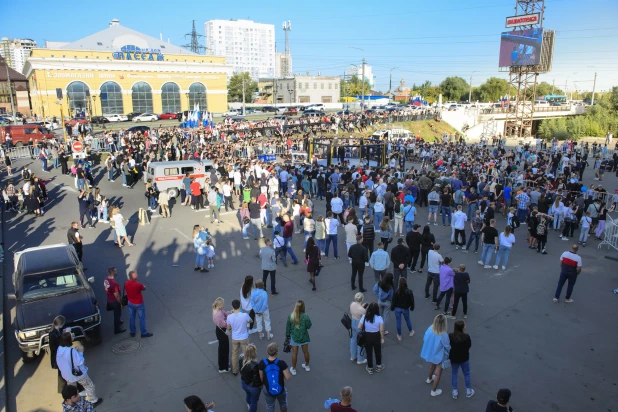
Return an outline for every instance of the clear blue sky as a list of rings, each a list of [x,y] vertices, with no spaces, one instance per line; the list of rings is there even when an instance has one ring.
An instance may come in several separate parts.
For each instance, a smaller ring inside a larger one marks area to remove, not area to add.
[[[248,19],[275,25],[278,51],[283,51],[284,35],[280,24],[285,20],[292,20],[291,43],[294,73],[341,75],[350,64],[359,64],[364,56],[374,70],[377,90],[388,91],[390,68],[397,67],[393,72],[393,89],[404,76],[407,86],[427,80],[437,84],[450,75],[459,75],[477,85],[490,76],[508,77],[497,68],[500,35],[506,17],[514,14],[515,0],[477,0],[473,2],[446,0],[432,2],[403,0],[377,1],[251,1],[216,2],[191,0],[177,2],[156,0],[145,1],[109,0],[102,2],[45,2],[40,0],[0,1],[0,36],[33,38],[42,46],[45,40],[73,41],[106,28],[111,18],[118,18],[122,25],[156,37],[161,33],[177,45],[188,43],[183,34],[190,32],[192,19],[196,20],[198,33],[204,34],[204,22],[210,19]],[[618,0],[547,0],[544,28],[557,30],[553,70],[540,79],[563,87],[568,80],[568,89],[592,90],[594,71],[598,73],[597,90],[607,90],[618,83]]]

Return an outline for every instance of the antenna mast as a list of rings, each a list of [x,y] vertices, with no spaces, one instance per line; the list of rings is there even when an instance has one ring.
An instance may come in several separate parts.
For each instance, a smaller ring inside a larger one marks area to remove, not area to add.
[[[284,52],[282,72],[283,77],[292,77],[291,53],[290,48],[289,37],[289,33],[291,30],[291,20],[286,21],[288,22],[284,21],[282,26],[285,34],[285,50]]]
[[[202,51],[206,52],[207,48],[204,46],[199,44],[198,38],[204,38],[205,36],[197,33],[195,25],[195,20],[193,20],[192,29],[191,33],[185,34],[184,38],[190,37],[190,43],[181,46],[188,49],[193,53],[202,54]]]

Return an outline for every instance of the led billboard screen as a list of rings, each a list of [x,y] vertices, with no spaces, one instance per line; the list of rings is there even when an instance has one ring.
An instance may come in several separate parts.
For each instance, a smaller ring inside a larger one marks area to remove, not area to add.
[[[522,66],[531,66],[540,64],[541,52],[543,37],[543,28],[535,28],[526,30],[516,30],[508,32],[503,32],[501,36],[499,63],[499,67]]]

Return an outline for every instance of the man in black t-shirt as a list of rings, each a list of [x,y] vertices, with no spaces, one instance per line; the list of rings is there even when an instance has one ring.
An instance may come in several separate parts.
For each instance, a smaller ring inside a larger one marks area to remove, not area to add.
[[[266,403],[269,410],[274,410],[276,400],[278,400],[281,411],[287,411],[287,391],[285,387],[285,380],[290,380],[291,376],[286,362],[277,358],[278,352],[278,344],[274,342],[269,344],[267,348],[268,358],[262,359],[258,365],[259,373],[263,384]],[[271,372],[274,364],[278,371],[278,381],[270,382],[268,376],[276,371]],[[272,393],[277,390],[279,393]]]
[[[481,260],[478,261],[479,264],[484,265],[485,269],[491,268],[489,263],[493,254],[494,250],[498,251],[499,243],[499,234],[495,226],[496,220],[491,218],[489,226],[485,226],[481,231],[481,237],[483,246]]]

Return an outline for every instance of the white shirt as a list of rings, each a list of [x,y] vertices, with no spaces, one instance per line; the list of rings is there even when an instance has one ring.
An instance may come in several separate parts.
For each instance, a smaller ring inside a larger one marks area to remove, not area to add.
[[[224,196],[226,197],[230,197],[231,195],[231,186],[227,183],[223,185],[222,190]]]
[[[499,236],[499,241],[500,246],[511,247],[515,242],[515,236],[511,233],[507,238],[504,233],[503,231]]]
[[[465,227],[465,223],[467,220],[467,215],[461,211],[458,211],[453,214],[452,219],[452,225],[454,229],[463,230]]]
[[[326,218],[324,221],[326,228],[326,234],[329,235],[337,235],[337,229],[339,225],[339,220],[335,218]]]
[[[332,212],[337,214],[342,213],[343,205],[343,201],[338,197],[331,199],[331,204]]]
[[[367,208],[368,202],[368,200],[366,196],[361,196],[359,200],[359,207],[360,209],[364,209]]]
[[[366,332],[379,332],[380,324],[384,323],[382,317],[378,315],[374,315],[374,322],[372,323],[371,324],[368,320],[365,324],[365,315],[363,315],[360,320],[359,325],[360,327],[363,323],[364,324],[364,328]]]
[[[234,183],[236,185],[240,185],[241,183],[241,174],[239,170],[236,170],[233,175]]]
[[[251,320],[250,316],[246,313],[233,313],[227,316],[227,322],[230,326],[232,331],[232,340],[241,340],[248,339],[249,336],[247,328],[247,323]]]

